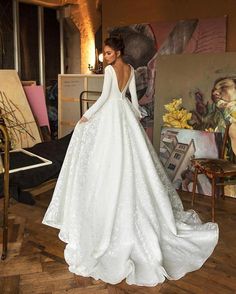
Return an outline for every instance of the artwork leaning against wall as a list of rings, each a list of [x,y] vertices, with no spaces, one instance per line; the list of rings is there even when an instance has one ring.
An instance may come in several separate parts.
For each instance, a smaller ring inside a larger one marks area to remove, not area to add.
[[[108,29],[109,35],[121,35],[125,43],[125,60],[134,67],[135,71],[138,97],[143,117],[142,123],[151,141],[153,141],[154,107],[154,103],[158,89],[156,87],[155,81],[158,77],[155,72],[158,71],[158,60],[160,56],[191,53],[225,52],[226,42],[226,17],[221,17],[210,19],[197,19],[183,20],[171,22],[157,22],[142,24],[136,24],[120,27],[112,27]]]

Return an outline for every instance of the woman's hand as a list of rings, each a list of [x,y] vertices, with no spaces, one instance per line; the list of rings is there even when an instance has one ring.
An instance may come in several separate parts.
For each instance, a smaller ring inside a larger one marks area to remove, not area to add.
[[[82,116],[79,121],[79,123],[83,123],[88,121],[88,119],[84,116]]]

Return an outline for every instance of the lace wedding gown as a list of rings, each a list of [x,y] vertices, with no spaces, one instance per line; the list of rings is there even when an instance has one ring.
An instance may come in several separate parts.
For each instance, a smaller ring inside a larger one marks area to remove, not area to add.
[[[120,92],[115,71],[111,64],[105,68],[104,84],[102,94],[95,104],[85,112],[84,116],[88,118],[87,122],[76,125],[66,155],[51,202],[42,223],[60,229],[59,238],[67,243],[64,253],[70,271],[78,275],[89,276],[113,284],[117,283],[126,278],[126,283],[140,285],[153,286],[167,279],[179,279],[188,272],[198,269],[211,254],[218,241],[218,226],[214,223],[208,223],[202,224],[197,214],[193,210],[185,212],[180,199],[168,178],[152,145],[139,121],[140,115],[136,93],[134,70],[131,66],[131,75],[124,89]],[[131,101],[124,96],[128,86],[131,94]]]

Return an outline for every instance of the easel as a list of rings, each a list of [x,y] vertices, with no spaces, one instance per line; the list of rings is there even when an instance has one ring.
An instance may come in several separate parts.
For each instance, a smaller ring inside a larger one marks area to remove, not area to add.
[[[4,179],[3,194],[4,198],[3,215],[3,225],[2,223],[3,231],[3,242],[1,260],[5,260],[7,256],[8,240],[8,217],[9,197],[9,147],[10,143],[8,134],[6,126],[1,123],[3,122],[0,122],[0,132],[2,136],[1,137],[4,154],[4,161],[3,159],[4,167]]]

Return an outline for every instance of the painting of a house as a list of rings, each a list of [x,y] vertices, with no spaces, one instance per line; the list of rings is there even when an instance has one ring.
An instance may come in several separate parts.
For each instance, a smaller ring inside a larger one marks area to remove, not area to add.
[[[193,157],[196,150],[195,146],[194,141],[192,138],[188,145],[187,144],[179,142],[177,136],[178,132],[177,132],[169,130],[164,133],[161,144],[160,158],[165,167],[168,174],[170,178],[173,182],[180,177],[181,172],[186,169],[191,165],[191,161],[190,161]]]
[[[160,156],[161,161],[167,173],[175,188],[187,191],[192,191],[193,179],[193,169],[191,163],[191,159],[195,157],[205,157],[218,158],[222,141],[222,137],[221,133],[215,133],[192,130],[169,128],[163,128],[161,133]],[[199,179],[197,185],[197,192],[206,195],[211,195],[211,184],[205,175],[199,175]]]

